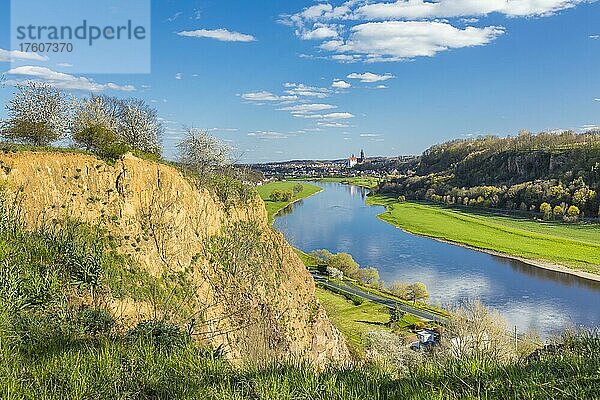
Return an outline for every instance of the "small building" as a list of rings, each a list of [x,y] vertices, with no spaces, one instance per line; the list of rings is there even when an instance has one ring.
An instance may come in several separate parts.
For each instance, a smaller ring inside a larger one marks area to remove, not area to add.
[[[427,329],[416,332],[416,336],[417,340],[410,344],[410,348],[415,350],[419,350],[422,348],[428,349],[435,346],[438,340],[438,334],[435,332]]]

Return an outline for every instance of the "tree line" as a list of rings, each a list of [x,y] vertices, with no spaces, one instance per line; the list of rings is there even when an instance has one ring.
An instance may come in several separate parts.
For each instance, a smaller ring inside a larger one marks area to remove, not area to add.
[[[572,223],[583,217],[596,219],[600,212],[600,200],[597,194],[600,184],[600,133],[594,131],[581,134],[570,132],[532,134],[525,132],[514,138],[501,138],[491,137],[454,141],[434,146],[425,152],[411,168],[379,185],[377,192],[399,196],[400,200],[425,200],[443,204],[511,210],[534,213],[545,219],[560,219]]]
[[[123,98],[92,94],[87,97],[75,98],[52,86],[42,82],[30,81],[17,85],[12,98],[6,105],[7,118],[0,121],[0,135],[4,141],[41,147],[67,143],[70,147],[87,151],[103,159],[114,160],[129,152],[140,153],[160,159],[162,152],[161,142],[165,129],[157,110],[139,98]],[[185,135],[176,147],[176,160],[178,165],[186,171],[205,178],[207,174],[224,173],[246,180],[257,180],[252,175],[233,167],[232,147],[209,135],[207,131],[188,126],[184,131]]]
[[[380,277],[378,269],[374,267],[361,267],[353,258],[350,254],[346,253],[333,254],[327,250],[315,250],[309,254],[319,261],[323,267],[321,272],[334,279],[340,280],[346,277],[357,281],[366,286],[381,290],[385,290],[404,300],[416,302],[419,301],[426,301],[429,297],[429,293],[425,284],[420,282],[408,283],[396,281],[391,284],[386,286],[385,282]]]

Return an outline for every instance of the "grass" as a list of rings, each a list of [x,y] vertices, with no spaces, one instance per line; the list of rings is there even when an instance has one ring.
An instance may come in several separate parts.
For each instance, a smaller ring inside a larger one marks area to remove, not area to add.
[[[363,337],[367,332],[380,330],[391,331],[385,325],[389,320],[389,312],[387,307],[367,301],[360,305],[356,306],[350,301],[340,295],[332,293],[331,291],[317,287],[316,292],[317,298],[326,311],[330,319],[334,325],[348,340],[355,350],[362,351],[364,346]]]
[[[273,182],[257,187],[257,190],[264,202],[268,213],[269,221],[273,221],[276,214],[283,209],[292,203],[315,194],[323,190],[317,186],[304,183],[300,183],[296,181],[276,181],[278,182]],[[303,189],[300,193],[295,194],[290,202],[277,202],[270,200],[271,193],[278,190],[281,191],[289,191],[293,192],[293,188],[298,184],[302,185]]]
[[[370,189],[378,185],[382,180],[381,178],[366,176],[361,176],[357,177],[332,177],[315,179],[316,181],[325,182],[332,182],[364,187]]]
[[[364,352],[366,343],[364,339],[365,335],[369,332],[376,331],[383,331],[390,332],[393,330],[385,324],[389,323],[390,314],[389,309],[385,306],[374,303],[366,300],[360,305],[355,305],[352,301],[347,299],[343,296],[321,287],[316,287],[316,295],[334,325],[346,338],[355,352],[361,356]],[[400,334],[407,333],[409,328],[423,321],[418,317],[406,313],[394,328],[395,332]]]
[[[294,248],[294,250],[298,256],[304,264],[309,270],[312,270],[318,267],[320,263],[319,260],[311,255],[304,252],[298,249]]]
[[[269,367],[248,366],[237,370],[220,358],[203,354],[191,346],[166,352],[145,344],[126,344],[122,342],[105,341],[76,348],[67,348],[41,356],[26,356],[4,347],[0,349],[0,397],[6,399],[219,399],[259,400],[276,399],[346,400],[427,399],[594,399],[600,396],[598,367],[600,362],[593,352],[600,351],[599,340],[584,339],[573,342],[572,350],[542,357],[540,361],[507,363],[471,361],[454,361],[414,368],[411,372],[397,377],[386,369],[370,365],[351,367],[332,367],[320,372],[299,363],[273,365]]]
[[[600,227],[596,225],[561,225],[554,223],[543,223],[483,213],[468,212],[434,205],[406,202],[401,203],[390,197],[376,195],[367,199],[368,204],[387,206],[387,211],[378,216],[384,221],[415,234],[436,238],[532,260],[539,260],[562,265],[578,270],[600,274]]]

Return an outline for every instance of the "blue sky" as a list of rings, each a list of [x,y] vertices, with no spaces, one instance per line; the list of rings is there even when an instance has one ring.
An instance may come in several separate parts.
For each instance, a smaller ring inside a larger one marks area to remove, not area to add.
[[[51,53],[44,59],[20,58],[18,70],[10,62],[10,17],[8,1],[4,0],[0,14],[0,68],[9,82],[28,79],[45,80],[80,96],[93,92],[144,99],[157,108],[167,128],[164,146],[166,156],[170,157],[184,125],[210,129],[214,135],[233,144],[240,159],[248,162],[317,158],[343,158],[364,148],[368,155],[393,155],[419,153],[433,144],[456,138],[482,134],[513,135],[519,130],[582,129],[600,124],[600,3],[578,0],[443,0],[433,3],[416,0],[391,2],[354,0],[349,2],[279,1],[152,1],[151,74],[75,74],[76,66],[60,65]],[[0,101],[3,105],[12,95],[11,84],[0,90]]]

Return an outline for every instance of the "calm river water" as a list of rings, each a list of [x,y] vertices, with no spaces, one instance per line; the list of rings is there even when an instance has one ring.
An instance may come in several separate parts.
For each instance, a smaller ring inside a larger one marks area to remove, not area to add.
[[[365,206],[366,189],[334,183],[316,183],[325,190],[292,206],[280,214],[275,223],[275,227],[284,233],[289,242],[301,250],[308,252],[317,249],[327,249],[332,252],[350,252],[361,266],[377,266],[383,280],[388,283],[398,280],[406,282],[423,281],[429,289],[432,303],[441,305],[456,304],[467,299],[479,299],[485,304],[501,312],[511,326],[516,326],[522,332],[532,328],[546,336],[569,326],[584,326],[591,327],[600,325],[600,284],[579,278],[533,267],[523,263],[409,234],[380,220],[376,216],[384,211],[383,207]]]

